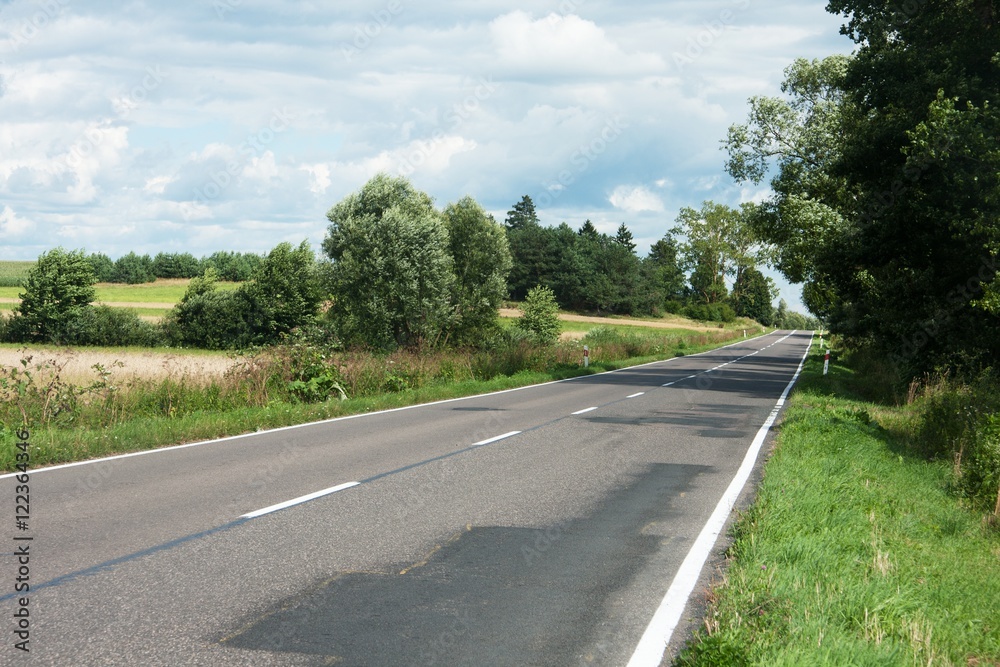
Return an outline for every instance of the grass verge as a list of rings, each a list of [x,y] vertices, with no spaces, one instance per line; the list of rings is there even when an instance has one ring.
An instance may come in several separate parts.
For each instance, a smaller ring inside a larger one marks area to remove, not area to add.
[[[830,377],[822,377],[822,356],[814,350],[790,403],[755,503],[737,523],[724,580],[709,592],[709,606],[703,629],[673,663],[678,666],[807,665],[1000,665],[1000,532],[982,520],[982,515],[963,509],[949,489],[952,471],[947,461],[929,462],[915,454],[907,441],[918,409],[913,405],[891,406],[865,401],[865,381],[844,365],[832,364]]]

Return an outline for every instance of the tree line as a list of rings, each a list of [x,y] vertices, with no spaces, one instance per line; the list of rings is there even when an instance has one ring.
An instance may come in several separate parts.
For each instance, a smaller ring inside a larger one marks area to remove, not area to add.
[[[615,236],[600,233],[589,220],[576,232],[564,223],[554,227],[541,226],[530,197],[522,197],[501,225],[470,196],[437,210],[430,197],[403,178],[380,174],[330,209],[320,259],[305,242],[296,247],[284,242],[265,255],[217,253],[198,261],[191,254],[159,254],[154,258],[130,253],[113,262],[104,255],[57,249],[42,255],[27,279],[19,307],[0,333],[5,340],[97,345],[160,344],[217,349],[269,345],[298,329],[343,346],[387,350],[401,347],[486,346],[508,342],[512,332],[500,325],[499,308],[508,297],[523,302],[552,321],[556,307],[607,314],[652,315],[675,311],[703,320],[727,321],[742,315],[766,324],[810,325],[803,316],[772,307],[773,285],[756,267],[768,254],[749,235],[745,212],[707,201],[700,210],[682,209],[675,226],[640,259],[630,230],[622,223]],[[151,272],[164,278],[194,275],[181,301],[157,324],[144,322],[132,312],[93,305],[95,282],[111,278],[137,283]],[[523,334],[551,341],[553,323],[525,317]],[[220,279],[243,279],[236,289],[219,289]]]
[[[576,231],[564,223],[554,227],[541,226],[530,197],[526,196],[509,211],[505,223],[513,257],[510,285],[511,298],[520,299],[536,284],[551,288],[562,308],[605,314],[658,316],[667,313],[679,313],[698,320],[728,321],[745,316],[767,325],[778,323],[772,301],[777,294],[772,281],[757,268],[768,258],[764,248],[752,238],[743,211],[707,201],[700,209],[682,208],[674,227],[652,246],[647,256],[639,258],[631,232],[623,222],[614,236],[599,232],[589,219]]]
[[[92,253],[86,256],[97,282],[106,283],[140,284],[153,282],[157,279],[191,279],[202,275],[211,268],[220,280],[239,282],[249,280],[255,269],[261,264],[262,255],[227,251],[218,251],[209,256],[197,258],[189,252],[177,253],[159,252],[153,258],[148,254],[141,255],[131,252],[114,260],[103,253]]]

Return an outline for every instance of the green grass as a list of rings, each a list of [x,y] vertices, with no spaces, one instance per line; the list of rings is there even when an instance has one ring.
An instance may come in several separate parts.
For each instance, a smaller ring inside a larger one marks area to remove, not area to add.
[[[242,407],[226,410],[196,410],[183,414],[166,414],[136,417],[102,428],[76,425],[40,427],[32,430],[32,466],[39,466],[142,450],[296,424],[317,420],[473,395],[627,367],[674,356],[670,351],[661,354],[610,361],[595,359],[587,369],[574,365],[561,365],[544,372],[523,371],[510,376],[501,376],[488,380],[438,381],[413,389],[315,404],[292,403],[273,401],[264,407]],[[0,470],[10,470],[13,463],[13,437],[10,430],[0,429]],[[176,384],[153,389],[152,401],[160,401],[167,390],[175,392],[174,401],[182,393]],[[695,353],[728,344],[731,340],[712,344],[685,346],[685,353]],[[198,400],[210,402],[214,397],[208,396]],[[112,354],[119,348],[110,348]]]
[[[165,281],[135,285],[113,284],[102,283],[96,286],[96,302],[138,303],[176,303],[180,301],[186,291],[189,280]],[[6,286],[0,280],[0,298],[17,298],[24,288],[17,286]],[[240,283],[227,282],[218,282],[218,288],[225,290],[235,290]],[[160,309],[152,309],[156,312],[145,313],[140,310],[140,314],[162,315],[167,311]],[[15,304],[0,304],[12,309]],[[0,268],[5,263],[0,262]]]
[[[584,322],[565,321],[561,319],[562,330],[565,332],[569,331],[578,332],[588,332],[598,327],[600,327],[613,330],[623,334],[654,335],[662,335],[682,333],[689,333],[691,330],[681,329],[671,329],[652,327],[646,327],[635,325],[620,325],[611,323],[611,322],[599,324]]]
[[[104,302],[117,302],[176,303],[180,301],[186,291],[189,280],[167,281],[134,285],[107,284],[103,283],[97,286],[97,301]],[[219,282],[217,284],[219,289],[230,290],[238,288],[239,283]]]
[[[19,287],[31,268],[36,263],[33,261],[0,261],[0,287]]]
[[[988,527],[980,515],[964,510],[949,492],[949,466],[910,456],[901,424],[913,418],[913,406],[896,407],[860,400],[865,382],[846,367],[834,363],[830,377],[821,377],[822,357],[814,350],[781,426],[776,450],[768,462],[755,505],[737,522],[726,578],[712,593],[705,628],[675,665],[1000,665],[1000,531]]]

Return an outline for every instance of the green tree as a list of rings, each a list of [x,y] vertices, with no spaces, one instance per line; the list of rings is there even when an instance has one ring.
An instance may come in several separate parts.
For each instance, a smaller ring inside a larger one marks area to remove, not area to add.
[[[24,290],[19,295],[21,301],[9,325],[9,335],[21,342],[57,341],[66,324],[73,319],[95,299],[95,278],[92,267],[82,251],[67,251],[61,248],[56,248],[40,255],[36,263],[30,270],[24,284]]]
[[[578,232],[581,237],[592,240],[600,238],[600,233],[591,221],[588,218],[581,227]]]
[[[427,195],[414,189],[407,179],[380,174],[333,207],[327,214],[330,224],[322,249],[332,261],[330,272],[332,303],[329,313],[345,342],[383,349],[438,343],[453,321],[452,294],[455,280],[446,226]]]
[[[443,217],[448,231],[449,249],[456,277],[453,297],[456,313],[453,342],[460,344],[476,344],[499,329],[499,308],[508,291],[507,278],[512,266],[512,259],[505,231],[472,197],[466,197],[444,208]]]
[[[539,220],[532,200],[528,195],[524,195],[520,201],[509,211],[505,220],[505,225],[508,230],[518,230],[530,225],[539,226]]]
[[[770,325],[774,318],[774,309],[772,301],[776,294],[773,282],[752,265],[744,269],[734,283],[733,292],[731,302],[736,315],[750,318],[764,325]]]
[[[775,195],[762,205],[744,209],[745,217],[754,234],[775,248],[774,266],[793,282],[816,286],[809,290],[824,293],[841,260],[837,259],[839,236],[846,227],[841,209],[850,196],[846,180],[835,165],[844,151],[844,131],[853,113],[845,97],[845,82],[852,59],[847,56],[838,55],[819,60],[798,59],[786,69],[782,88],[785,98],[752,97],[747,122],[730,127],[725,146],[729,156],[725,169],[738,181],[762,182],[772,163],[777,171],[770,184]],[[833,303],[807,303],[814,310],[835,307]]]
[[[228,251],[218,251],[202,261],[203,268],[213,268],[220,279],[233,282],[243,282],[249,280],[253,272],[260,264],[262,260],[261,256],[253,253],[244,253]]]
[[[153,271],[152,259],[147,255],[139,255],[133,251],[115,261],[115,268],[112,282],[131,284],[154,282],[156,277]]]
[[[687,268],[692,269],[691,286],[697,301],[708,305],[723,301],[728,293],[725,283],[725,276],[735,271],[735,239],[739,231],[740,219],[739,212],[727,206],[706,201],[699,211],[688,207],[682,208],[677,219],[678,226],[672,233],[683,233],[687,239],[680,248]]]
[[[87,260],[91,267],[95,277],[96,282],[112,282],[115,276],[115,264],[113,260],[105,254],[101,253],[93,253],[87,256]]]
[[[551,344],[557,341],[561,331],[561,327],[558,316],[558,304],[551,289],[541,286],[537,286],[529,291],[522,307],[522,315],[516,322],[516,326],[527,334],[536,342],[542,344]]]
[[[652,293],[652,302],[657,309],[669,309],[676,310],[676,306],[684,297],[686,282],[685,274],[680,262],[680,254],[679,245],[673,235],[669,233],[652,245],[649,253],[642,263],[643,283],[648,286]]]
[[[199,260],[189,253],[168,253],[160,252],[153,258],[152,265],[153,274],[158,278],[194,278],[202,272]]]
[[[267,344],[275,342],[284,334],[311,322],[317,314],[323,295],[314,254],[307,241],[303,241],[296,249],[286,242],[280,244],[270,251],[251,275],[250,281],[240,286],[239,291],[248,304],[246,329],[249,342],[255,344]]]
[[[901,8],[886,0],[833,0],[828,8],[849,17],[844,32],[858,43],[855,55],[835,69],[798,61],[788,72],[785,100],[775,101],[775,109],[801,109],[779,128],[778,113],[752,114],[744,135],[730,142],[731,156],[749,155],[764,165],[768,153],[777,156],[770,215],[761,218],[769,238],[782,246],[778,267],[795,282],[805,279],[803,294],[809,308],[850,341],[874,346],[908,373],[918,373],[938,366],[987,365],[1000,355],[996,313],[987,307],[1000,251],[1000,159],[995,139],[1000,133],[1000,111],[994,105],[1000,94],[1000,32],[996,28],[995,7],[977,0],[917,3]],[[742,171],[739,158],[730,165],[735,176],[760,180],[764,170]]]
[[[618,244],[626,248],[630,253],[634,253],[636,246],[633,236],[631,232],[623,222],[618,228],[615,239]]]

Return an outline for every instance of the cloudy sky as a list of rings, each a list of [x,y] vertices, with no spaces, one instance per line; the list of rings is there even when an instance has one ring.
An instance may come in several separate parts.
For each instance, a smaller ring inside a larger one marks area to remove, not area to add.
[[[778,94],[783,70],[793,59],[851,52],[852,44],[837,32],[842,20],[813,0],[752,0],[633,2],[586,0],[416,2],[412,0],[206,0],[199,2],[75,0],[0,0],[0,259],[31,259],[57,245],[118,256],[127,252],[189,251],[199,256],[222,249],[263,252],[282,241],[323,240],[327,209],[379,171],[406,175],[441,206],[469,194],[500,219],[526,193],[535,201],[543,224],[580,225],[587,218],[609,234],[625,221],[643,253],[671,227],[679,209],[709,199],[734,205],[764,193],[738,186],[725,174],[719,142],[730,124],[744,120],[748,96]],[[797,287],[782,285],[782,294],[794,307],[800,303]]]

